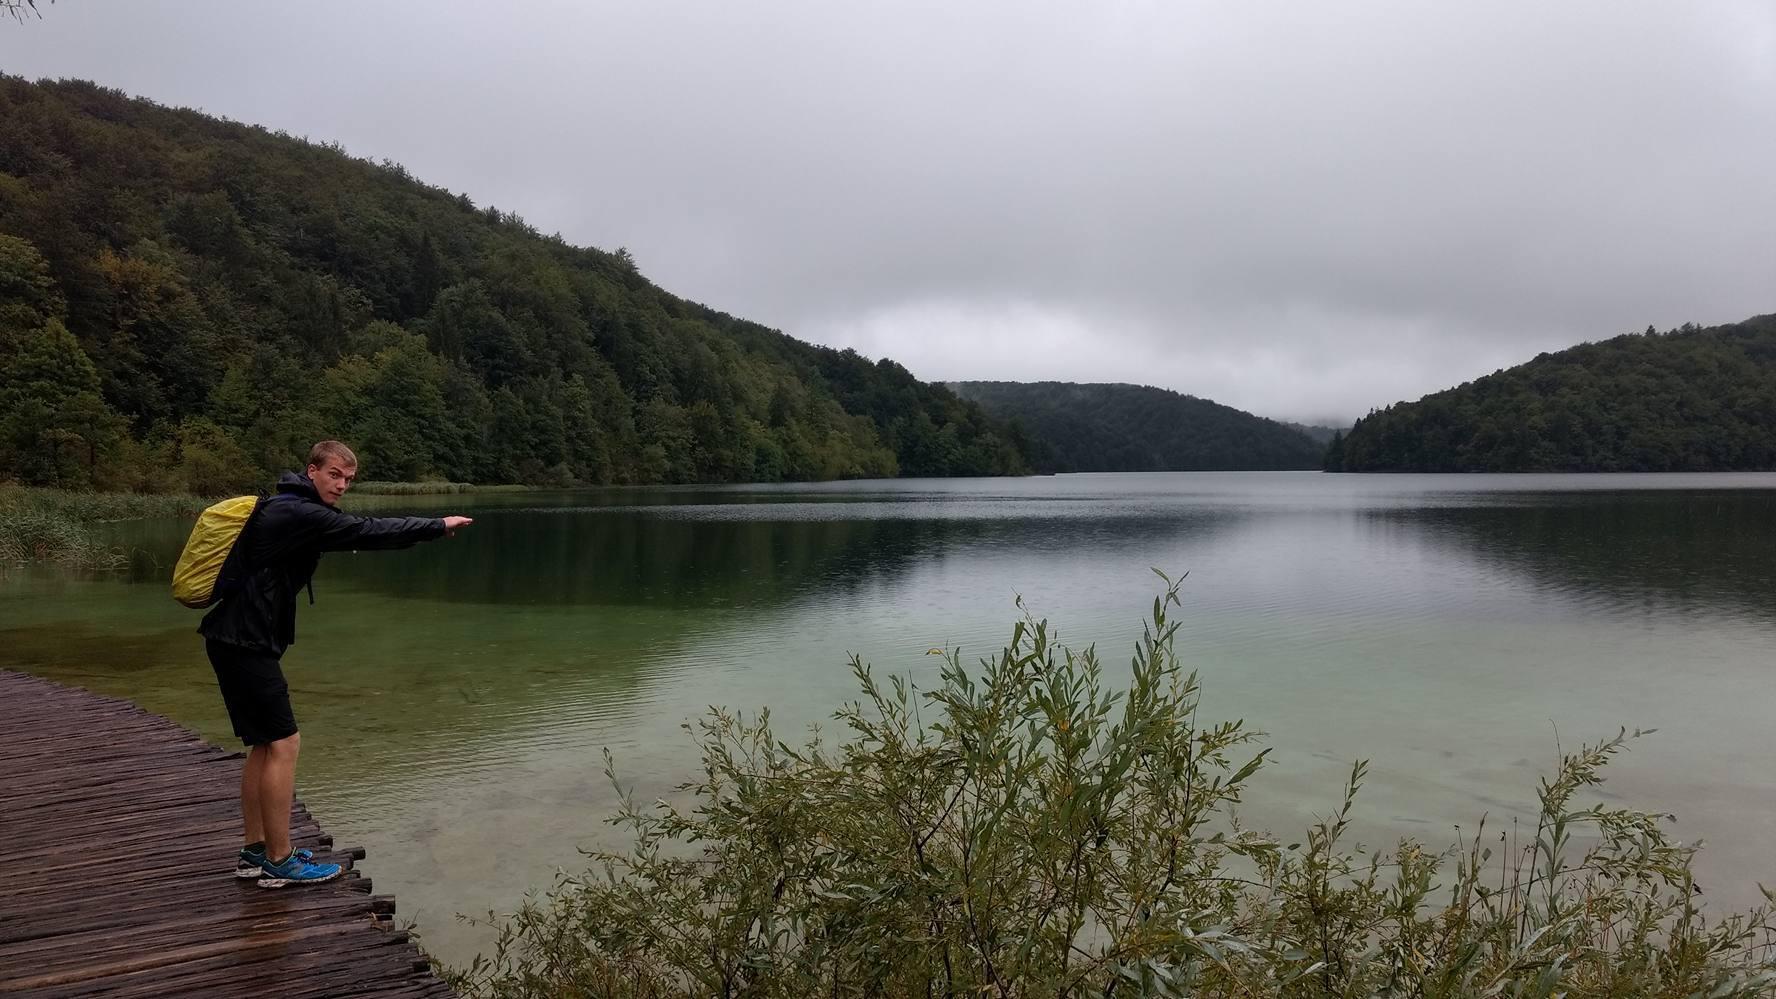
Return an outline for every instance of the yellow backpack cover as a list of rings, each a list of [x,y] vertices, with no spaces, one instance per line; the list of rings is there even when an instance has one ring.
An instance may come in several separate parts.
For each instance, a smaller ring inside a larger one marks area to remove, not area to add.
[[[261,500],[258,496],[248,495],[224,499],[201,512],[175,566],[172,577],[173,598],[186,607],[197,609],[208,607],[221,597],[217,585],[227,558]]]

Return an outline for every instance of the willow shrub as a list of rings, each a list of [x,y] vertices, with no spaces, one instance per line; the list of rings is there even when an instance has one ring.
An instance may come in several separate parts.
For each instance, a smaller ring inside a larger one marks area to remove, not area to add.
[[[614,822],[635,836],[629,852],[594,854],[595,866],[499,920],[496,950],[450,976],[470,996],[526,996],[1769,996],[1776,988],[1767,908],[1711,922],[1694,904],[1690,849],[1666,838],[1662,815],[1578,804],[1628,734],[1566,756],[1558,773],[1542,783],[1534,842],[1496,856],[1480,839],[1435,851],[1409,840],[1381,854],[1345,842],[1364,765],[1354,767],[1339,810],[1290,846],[1241,827],[1230,810],[1266,761],[1242,723],[1199,723],[1197,677],[1181,669],[1174,650],[1177,586],[1169,581],[1145,628],[1126,683],[1108,684],[1097,654],[1057,645],[1044,622],[1019,622],[1006,649],[971,673],[952,652],[933,691],[915,691],[900,677],[881,682],[858,658],[851,661],[863,697],[837,714],[843,737],[794,747],[774,736],[767,712],[751,719],[717,710],[697,725],[703,776],[681,788],[689,805],[639,804],[625,791]]]

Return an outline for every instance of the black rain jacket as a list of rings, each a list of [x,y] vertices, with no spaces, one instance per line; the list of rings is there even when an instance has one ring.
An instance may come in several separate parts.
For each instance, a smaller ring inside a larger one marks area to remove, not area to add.
[[[294,641],[297,594],[309,585],[323,551],[399,549],[442,537],[446,531],[441,519],[410,517],[363,518],[346,514],[324,504],[310,479],[303,475],[285,472],[279,479],[276,496],[261,502],[237,542],[229,560],[240,559],[239,580],[203,618],[198,630],[205,638],[279,657]]]

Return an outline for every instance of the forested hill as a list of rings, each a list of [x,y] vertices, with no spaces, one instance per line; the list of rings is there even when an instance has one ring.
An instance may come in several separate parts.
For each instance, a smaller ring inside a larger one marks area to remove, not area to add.
[[[1271,470],[1318,468],[1325,447],[1299,431],[1237,409],[1163,389],[1125,384],[1037,383],[975,381],[950,384],[960,396],[978,402],[991,415],[1016,422],[1028,434],[1037,468],[1043,471]]]
[[[354,159],[337,148],[140,100],[84,82],[32,83],[0,75],[0,480],[85,487],[218,491],[248,486],[295,462],[315,438],[338,436],[358,447],[366,478],[539,483],[725,481],[1026,472],[1023,448],[1004,427],[942,387],[919,382],[896,363],[818,347],[666,293],[644,278],[628,254],[572,246],[513,215],[414,180],[399,166]]]
[[[1279,421],[1284,426],[1304,434],[1323,446],[1329,444],[1335,436],[1342,436],[1343,428],[1316,424],[1304,424],[1287,421]]]
[[[1776,314],[1730,325],[1630,334],[1553,353],[1439,393],[1369,414],[1330,446],[1325,468],[1335,471],[1711,471],[1776,469]]]

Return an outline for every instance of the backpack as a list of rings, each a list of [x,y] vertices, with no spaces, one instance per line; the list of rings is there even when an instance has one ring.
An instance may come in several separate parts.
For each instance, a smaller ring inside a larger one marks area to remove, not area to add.
[[[195,609],[210,607],[238,585],[241,575],[237,559],[232,558],[237,542],[256,514],[269,499],[247,494],[222,500],[201,512],[175,565],[172,576],[172,596],[182,605]]]

